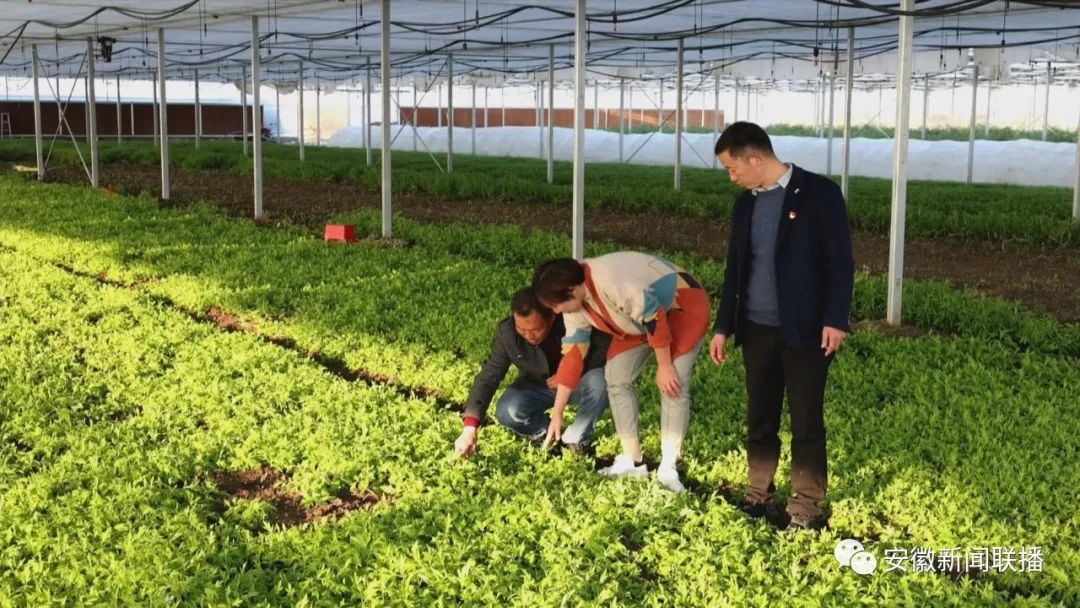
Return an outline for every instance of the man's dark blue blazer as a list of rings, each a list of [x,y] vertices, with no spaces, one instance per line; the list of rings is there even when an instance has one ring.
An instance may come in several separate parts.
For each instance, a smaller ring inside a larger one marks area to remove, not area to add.
[[[793,165],[792,175],[787,187],[776,240],[776,276],[781,329],[786,347],[796,349],[819,349],[824,325],[848,332],[854,277],[854,265],[850,229],[845,203],[840,188],[831,180]],[[735,344],[741,343],[746,321],[745,312],[751,255],[751,221],[756,195],[747,190],[735,200],[723,288],[714,332],[735,336]]]

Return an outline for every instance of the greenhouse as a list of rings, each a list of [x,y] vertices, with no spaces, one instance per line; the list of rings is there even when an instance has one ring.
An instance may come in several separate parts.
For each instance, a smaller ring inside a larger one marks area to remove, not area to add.
[[[0,603],[15,605],[810,605],[1076,605],[1080,559],[1074,493],[1080,479],[1080,201],[1080,4],[1069,0],[558,0],[542,3],[466,0],[36,0],[6,3],[0,17],[0,515],[7,524],[0,560]],[[551,268],[577,276],[564,296]],[[761,354],[766,335],[784,355]]]

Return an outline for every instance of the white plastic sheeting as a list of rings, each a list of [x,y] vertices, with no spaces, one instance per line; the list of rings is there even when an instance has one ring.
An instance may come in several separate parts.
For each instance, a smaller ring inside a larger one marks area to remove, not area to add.
[[[981,141],[976,141],[974,182],[1072,187],[1075,179],[1076,143],[1050,143],[1027,140],[1005,141]],[[908,178],[918,180],[963,181],[966,173],[967,141],[928,141],[911,139]],[[476,130],[477,154],[489,156],[507,156],[540,158],[539,135],[536,127],[494,127]],[[852,139],[852,175],[882,178],[891,177],[892,139]],[[673,134],[625,134],[624,146],[625,154],[631,164],[672,166],[673,162]],[[772,139],[777,154],[783,159],[815,172],[825,172],[827,141],[819,138],[777,136]],[[618,162],[618,133],[586,130],[586,162]],[[710,168],[714,141],[711,134],[684,134],[683,166]],[[438,154],[446,151],[446,128],[417,128],[422,141],[418,148]],[[337,132],[330,138],[328,145],[340,147],[363,147],[363,131],[362,127],[348,127]],[[572,160],[573,130],[556,127],[554,134],[554,153],[557,160]],[[394,150],[413,150],[412,129],[393,125]],[[469,128],[455,129],[455,140],[464,141],[470,138]],[[834,159],[842,155],[842,139],[834,139]],[[373,127],[373,141],[379,141],[381,134],[378,127]]]

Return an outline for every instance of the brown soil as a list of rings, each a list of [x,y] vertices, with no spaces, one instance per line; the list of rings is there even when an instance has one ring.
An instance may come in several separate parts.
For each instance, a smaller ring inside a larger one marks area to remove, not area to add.
[[[283,474],[269,467],[264,467],[236,472],[215,471],[206,475],[221,493],[215,508],[223,512],[227,498],[247,500],[260,500],[270,504],[275,508],[270,522],[277,526],[289,527],[331,519],[337,519],[351,511],[370,508],[384,500],[369,489],[357,494],[351,491],[345,491],[328,503],[307,507],[302,505],[303,497],[299,492],[283,490],[282,485],[287,479]]]
[[[1031,309],[1070,323],[1080,321],[1080,254],[1076,249],[957,239],[908,238],[905,250],[905,275],[912,278],[941,279],[974,289],[979,293],[1018,301]],[[693,216],[607,209],[589,209],[585,235],[591,239],[609,240],[628,246],[694,253],[719,259],[726,254],[727,226],[722,222]],[[484,224],[509,224],[564,233],[570,231],[571,217],[565,208],[537,203],[445,199],[423,194],[404,194],[395,196],[395,212],[407,218],[427,222],[470,222]],[[319,226],[330,216],[363,207],[377,208],[380,194],[356,184],[272,179],[266,181],[264,206],[268,221]],[[213,202],[239,217],[250,217],[252,210],[251,178],[226,172],[188,172],[176,169],[172,172],[171,205],[183,205],[196,200]],[[104,166],[101,180],[109,189],[126,194],[158,194],[160,177],[156,167],[128,165]],[[861,267],[877,274],[887,271],[889,244],[887,235],[857,231],[854,235],[855,258]],[[51,180],[85,183],[85,174],[78,167],[58,167],[52,170]]]

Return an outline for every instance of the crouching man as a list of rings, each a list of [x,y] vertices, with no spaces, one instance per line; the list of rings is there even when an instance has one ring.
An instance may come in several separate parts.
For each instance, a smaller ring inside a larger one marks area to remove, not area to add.
[[[561,344],[565,331],[562,317],[537,302],[530,288],[523,288],[514,294],[511,304],[511,315],[498,324],[489,357],[476,377],[467,400],[463,420],[464,427],[454,446],[456,452],[465,458],[476,451],[478,428],[496,391],[512,364],[518,369],[518,377],[497,401],[495,416],[500,424],[538,444],[545,439],[550,422],[548,411],[554,404],[556,392],[551,380],[561,361]],[[593,332],[584,374],[577,390],[571,395],[570,402],[578,406],[577,417],[562,435],[563,446],[572,452],[589,452],[594,424],[609,405],[604,370],[610,336],[601,332]]]

